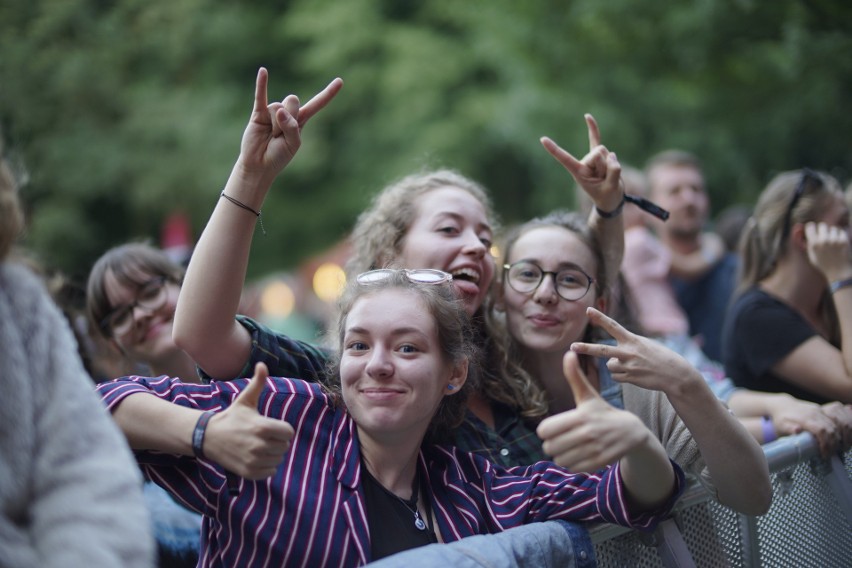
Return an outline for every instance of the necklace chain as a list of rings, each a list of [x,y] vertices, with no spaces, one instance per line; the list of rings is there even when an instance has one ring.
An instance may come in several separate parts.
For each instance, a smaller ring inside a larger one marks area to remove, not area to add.
[[[415,528],[421,531],[424,531],[430,528],[421,516],[418,507],[420,486],[419,481],[419,470],[415,470],[415,474],[412,487],[412,499],[406,500],[399,496],[382,485],[369,471],[365,466],[364,469],[369,476],[372,477],[378,487],[386,493],[394,497],[402,503],[413,515]]]
[[[413,495],[411,500],[406,500],[394,494],[394,496],[406,506],[414,515],[414,523],[416,528],[421,531],[426,530],[427,526],[421,517],[418,508],[418,490],[415,477],[415,486]]]

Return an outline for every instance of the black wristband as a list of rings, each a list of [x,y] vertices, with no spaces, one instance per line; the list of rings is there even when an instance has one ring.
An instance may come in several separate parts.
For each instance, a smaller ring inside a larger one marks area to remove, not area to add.
[[[622,211],[626,200],[623,194],[621,201],[617,207],[613,210],[608,212],[601,209],[595,206],[596,213],[603,218],[609,219],[618,216]]]
[[[192,447],[194,455],[198,458],[204,459],[203,445],[206,429],[209,421],[216,412],[211,411],[206,411],[199,417],[194,429],[192,437]]]

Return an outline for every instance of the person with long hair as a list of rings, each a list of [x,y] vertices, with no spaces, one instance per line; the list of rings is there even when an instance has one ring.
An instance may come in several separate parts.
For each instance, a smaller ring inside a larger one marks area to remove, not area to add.
[[[760,195],[752,218],[746,225],[740,245],[742,264],[736,299],[727,314],[724,357],[726,372],[737,385],[756,390],[785,393],[821,404],[835,401],[845,404],[852,403],[852,256],[850,252],[850,215],[838,180],[823,172],[804,169],[781,173],[772,179]]]
[[[611,285],[605,270],[599,245],[581,217],[574,213],[557,212],[522,224],[509,233],[501,246],[504,256],[491,316],[505,327],[510,341],[507,351],[526,369],[546,393],[550,416],[537,429],[543,437],[551,437],[562,428],[572,428],[583,415],[563,374],[565,352],[580,354],[579,365],[601,397],[617,407],[631,411],[632,421],[623,415],[602,413],[582,418],[589,437],[595,438],[600,450],[594,465],[610,463],[625,453],[636,436],[650,432],[661,441],[671,459],[700,479],[720,502],[744,514],[756,515],[765,513],[772,499],[767,464],[758,444],[718,400],[696,368],[657,341],[631,333],[605,314],[611,295]],[[544,448],[551,456],[574,451],[568,443],[555,450],[546,442]],[[616,341],[602,341],[602,329],[611,335]],[[648,429],[637,428],[635,423],[644,424]]]

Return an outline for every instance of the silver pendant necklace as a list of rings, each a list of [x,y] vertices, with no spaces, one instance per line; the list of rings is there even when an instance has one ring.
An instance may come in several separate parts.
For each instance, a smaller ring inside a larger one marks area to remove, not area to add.
[[[407,501],[394,494],[414,515],[414,525],[418,530],[423,531],[427,529],[427,525],[421,517],[418,509],[419,491],[419,470],[415,475],[412,488],[412,498]]]

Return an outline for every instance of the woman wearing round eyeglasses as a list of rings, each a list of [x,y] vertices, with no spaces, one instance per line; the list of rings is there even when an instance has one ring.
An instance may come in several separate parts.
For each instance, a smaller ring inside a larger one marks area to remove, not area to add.
[[[450,543],[471,535],[497,533],[525,524],[549,520],[604,521],[648,530],[667,513],[683,486],[682,472],[668,460],[661,445],[651,436],[634,436],[630,452],[612,466],[588,473],[572,473],[549,462],[507,469],[442,443],[463,418],[466,398],[473,390],[467,375],[478,359],[471,322],[452,288],[452,276],[436,270],[379,270],[366,273],[348,284],[340,303],[335,331],[334,372],[328,385],[291,379],[268,378],[265,366],[259,363],[252,379],[191,386],[166,377],[121,379],[98,387],[117,420],[123,421],[125,407],[132,399],[157,397],[206,414],[254,416],[255,425],[272,443],[256,481],[241,479],[235,491],[228,491],[228,475],[216,461],[207,457],[204,429],[193,443],[196,458],[152,452],[136,453],[146,472],[205,515],[205,538],[200,566],[357,566],[402,551],[437,542]],[[573,445],[580,462],[597,451],[594,442]],[[592,400],[585,403],[604,413],[616,411]]]
[[[699,372],[681,357],[655,341],[632,334],[602,313],[606,309],[608,284],[600,249],[582,218],[572,213],[555,213],[523,224],[508,235],[503,246],[505,259],[492,315],[506,326],[511,345],[508,350],[540,384],[547,393],[550,416],[539,425],[538,432],[546,441],[543,448],[558,463],[572,452],[570,446],[559,442],[559,432],[582,420],[591,436],[598,440],[600,452],[592,467],[619,459],[648,428],[663,444],[670,458],[695,475],[714,493],[720,502],[746,514],[764,514],[772,497],[767,468],[760,446],[714,396]],[[564,380],[563,365],[566,351],[581,354],[581,369],[604,400],[629,412],[590,415],[578,407],[570,385]],[[600,329],[609,333],[616,341],[600,341]]]
[[[736,298],[728,313],[724,333],[724,362],[727,374],[739,385],[756,390],[788,393],[796,397],[818,403],[833,401],[852,404],[852,262],[849,239],[849,214],[839,182],[827,173],[805,170],[780,173],[763,189],[740,243],[742,270]]]

